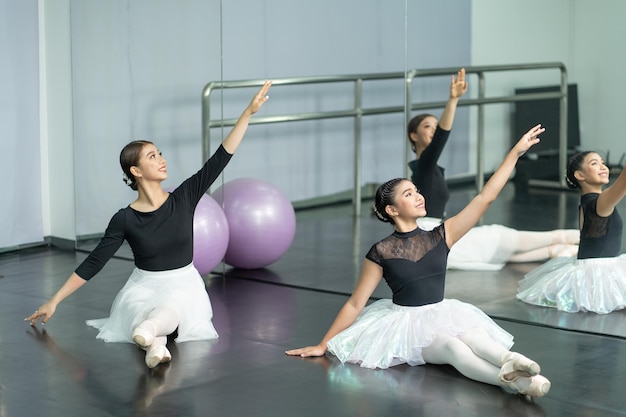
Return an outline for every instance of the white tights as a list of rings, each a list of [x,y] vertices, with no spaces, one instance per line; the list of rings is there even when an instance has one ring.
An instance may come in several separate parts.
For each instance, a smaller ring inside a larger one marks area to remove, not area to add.
[[[558,256],[575,256],[577,252],[577,245],[579,241],[579,234],[578,230],[572,229],[560,229],[545,232],[525,231],[516,231],[515,250],[509,261],[512,262],[529,262],[540,261]]]
[[[178,326],[179,320],[176,310],[168,306],[162,306],[156,308],[149,313],[146,319],[137,326],[149,332],[155,336],[154,341],[151,346],[161,345],[165,346],[167,342],[167,336],[175,331]]]
[[[493,385],[501,385],[499,381],[499,375],[501,367],[501,358],[508,350],[493,340],[484,329],[477,328],[471,332],[459,337],[455,337],[447,335],[440,335],[427,347],[422,350],[423,357],[426,363],[437,364],[447,364],[451,365],[467,378]],[[530,378],[519,378],[527,381],[520,381],[522,390],[531,383]]]

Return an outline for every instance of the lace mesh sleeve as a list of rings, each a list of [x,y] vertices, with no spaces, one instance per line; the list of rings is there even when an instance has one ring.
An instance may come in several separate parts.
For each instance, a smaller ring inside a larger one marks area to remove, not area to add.
[[[382,260],[382,258],[378,252],[376,248],[376,245],[373,245],[370,249],[366,255],[366,258],[379,265],[381,264]]]
[[[419,229],[411,233],[411,236],[399,237],[394,234],[375,244],[367,253],[366,258],[380,265],[384,260],[395,259],[409,260],[415,262],[420,260],[429,252],[438,245],[441,241],[445,241],[445,232],[444,225],[442,224],[430,231],[426,231]]]

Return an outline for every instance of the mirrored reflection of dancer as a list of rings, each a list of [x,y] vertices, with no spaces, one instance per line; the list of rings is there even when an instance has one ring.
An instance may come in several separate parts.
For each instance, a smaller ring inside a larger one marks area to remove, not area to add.
[[[536,362],[508,349],[513,345],[513,337],[475,306],[452,299],[444,299],[444,286],[448,251],[465,233],[473,227],[504,187],[519,157],[540,140],[537,136],[545,130],[539,124],[526,133],[513,148],[479,194],[460,212],[431,231],[424,231],[417,226],[417,220],[426,214],[424,199],[411,181],[399,178],[384,183],[377,190],[373,211],[381,221],[393,224],[394,232],[371,247],[364,260],[360,277],[353,294],[342,308],[321,342],[317,345],[286,351],[287,355],[306,357],[324,355],[327,350],[344,362],[356,363],[369,368],[386,368],[400,364],[419,365],[426,363],[452,365],[462,374],[471,379],[494,385],[499,385],[530,396],[541,397],[550,390],[550,382],[540,374],[540,367]],[[383,299],[365,306],[383,277],[393,292],[393,300]]]
[[[448,269],[483,270],[499,270],[508,262],[536,262],[564,256],[576,255],[579,236],[578,230],[528,231],[522,231],[500,225],[477,226],[468,232],[451,250],[448,259]],[[412,172],[411,179],[425,198],[427,217],[420,220],[420,228],[431,229],[437,226],[445,216],[445,208],[450,195],[444,175],[444,168],[438,165],[438,160],[448,140],[453,123],[459,98],[464,95],[468,87],[465,77],[465,70],[461,69],[451,81],[448,101],[439,120],[432,114],[419,114],[412,118],[407,127],[407,136],[412,149],[417,157],[408,164]]]
[[[568,312],[589,311],[602,314],[609,313],[626,307],[626,255],[621,254],[623,222],[616,207],[626,194],[626,173],[623,169],[619,176],[611,186],[604,188],[609,182],[609,170],[597,152],[585,151],[572,156],[569,161],[566,175],[567,183],[570,188],[579,190],[581,194],[579,210],[580,234],[580,244],[577,256],[566,258],[553,259],[527,274],[520,283],[517,298],[527,303],[554,308]]]
[[[171,354],[166,345],[168,335],[177,330],[177,342],[212,339],[219,337],[212,324],[212,308],[203,280],[193,264],[193,218],[196,205],[223,170],[240,144],[251,118],[267,100],[271,82],[266,82],[253,98],[221,145],[198,172],[186,180],[171,193],[164,190],[160,184],[168,177],[165,160],[158,148],[150,141],[133,141],[123,148],[119,157],[125,183],[138,193],[135,201],[114,215],[98,245],[52,297],[25,319],[35,326],[40,319],[45,323],[55,314],[57,306],[99,272],[126,240],[133,252],[136,267],[125,285],[115,298],[108,318],[86,322],[99,329],[98,338],[108,342],[133,342],[146,351],[145,362],[151,368],[171,360]]]

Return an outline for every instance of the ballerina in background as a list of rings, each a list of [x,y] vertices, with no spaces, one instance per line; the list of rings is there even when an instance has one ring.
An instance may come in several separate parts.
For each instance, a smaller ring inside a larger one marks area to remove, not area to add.
[[[568,312],[588,311],[603,314],[626,307],[626,255],[620,255],[621,250],[623,223],[616,207],[626,194],[626,174],[624,169],[612,185],[603,189],[609,182],[609,169],[597,152],[585,151],[574,155],[569,161],[566,174],[567,185],[572,189],[577,189],[581,192],[579,211],[580,235],[580,244],[577,256],[553,259],[527,274],[520,283],[517,298],[527,303],[554,308]]]
[[[508,262],[533,262],[544,261],[556,257],[573,256],[578,252],[579,230],[560,229],[549,231],[522,231],[500,225],[475,226],[452,248],[448,257],[448,268],[467,270],[499,270]],[[420,228],[433,229],[445,218],[445,208],[450,195],[445,177],[444,168],[438,165],[438,160],[442,153],[450,135],[459,99],[467,92],[468,85],[465,79],[465,69],[460,69],[456,76],[451,78],[449,96],[439,121],[433,114],[420,114],[413,117],[407,127],[407,138],[417,158],[408,163],[412,173],[411,179],[425,198],[427,217],[420,219]]]

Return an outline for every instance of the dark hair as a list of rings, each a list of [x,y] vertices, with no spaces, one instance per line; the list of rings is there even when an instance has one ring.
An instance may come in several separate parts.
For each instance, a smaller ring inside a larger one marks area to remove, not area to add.
[[[380,185],[376,191],[374,203],[372,205],[373,212],[380,221],[395,224],[394,220],[388,214],[385,209],[387,205],[391,205],[395,203],[395,194],[397,185],[406,179],[402,178],[395,178]]]
[[[572,156],[569,160],[566,171],[566,181],[568,188],[573,189],[579,189],[581,188],[580,184],[574,175],[575,171],[582,169],[582,165],[586,156],[593,152],[591,151],[584,151],[576,154]]]
[[[138,140],[129,143],[124,147],[120,153],[120,164],[124,174],[123,181],[132,189],[136,191],[137,189],[137,184],[136,179],[130,170],[131,167],[138,165],[142,150],[145,145],[152,144],[152,142],[144,140]]]
[[[428,117],[432,117],[436,119],[436,116],[427,113],[423,113],[415,116],[410,120],[407,126],[407,137],[411,146],[411,148],[414,152],[416,151],[415,147],[415,143],[410,138],[411,133],[415,133],[418,127],[424,119]]]

